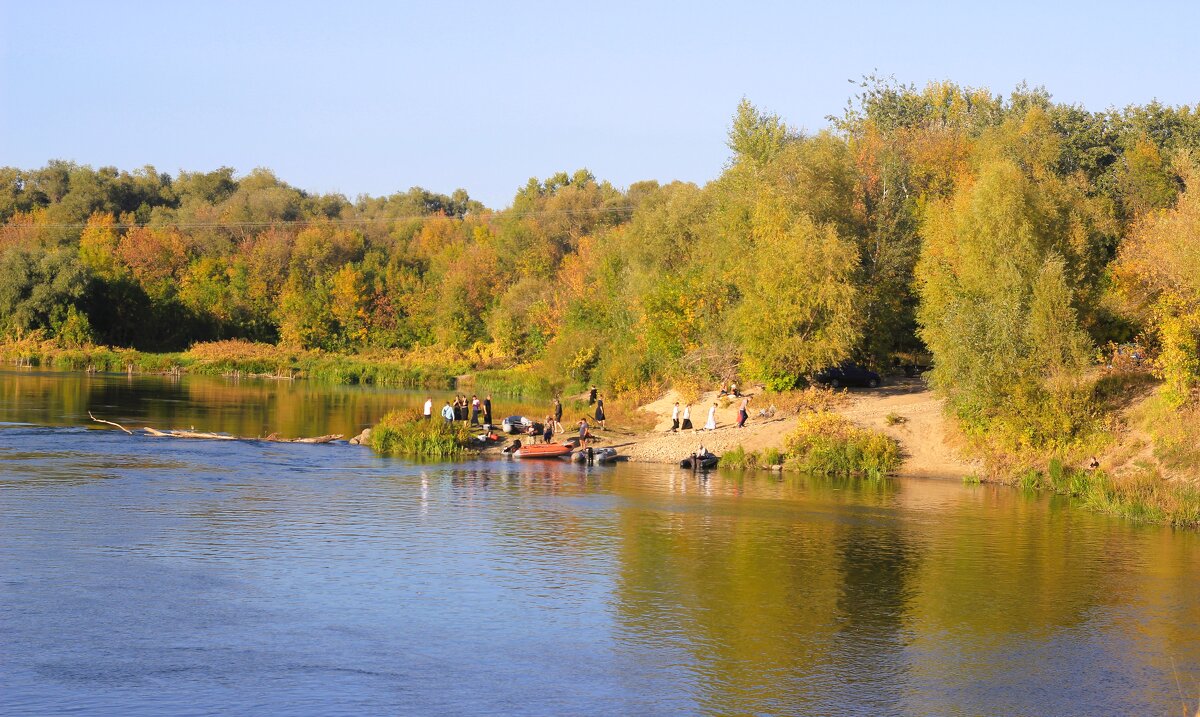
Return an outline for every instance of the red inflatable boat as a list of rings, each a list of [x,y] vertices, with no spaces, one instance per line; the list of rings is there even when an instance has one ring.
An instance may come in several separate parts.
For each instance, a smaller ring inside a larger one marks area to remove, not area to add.
[[[534,445],[524,445],[518,450],[513,455],[519,458],[557,458],[571,455],[574,447],[570,445],[552,444],[536,444]]]

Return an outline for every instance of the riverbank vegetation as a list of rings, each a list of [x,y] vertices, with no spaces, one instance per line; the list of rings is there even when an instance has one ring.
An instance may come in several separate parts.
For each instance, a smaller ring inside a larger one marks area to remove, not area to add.
[[[460,421],[448,422],[439,417],[426,419],[416,411],[394,411],[387,413],[372,430],[369,438],[370,446],[375,452],[386,455],[399,455],[432,458],[446,458],[455,456],[463,452],[470,442],[470,431],[467,425]]]
[[[186,373],[217,376],[251,376],[282,379],[306,379],[338,384],[368,384],[397,387],[448,390],[454,387],[456,376],[470,370],[471,360],[458,354],[377,351],[348,355],[301,349],[290,349],[269,344],[232,340],[199,343],[182,352],[157,353],[93,345],[66,347],[37,333],[0,344],[0,361],[20,366],[95,372],[145,373]]]
[[[641,182],[619,189],[583,170],[528,181],[505,210],[490,211],[460,189],[447,196],[418,188],[384,197],[348,198],[302,192],[263,168],[239,178],[230,169],[169,175],[148,167],[130,172],[54,161],[40,170],[0,169],[0,329],[14,361],[33,336],[41,347],[24,358],[74,368],[243,372],[417,386],[475,372],[478,386],[520,397],[599,385],[612,398],[665,386],[699,387],[734,378],[779,392],[797,388],[812,371],[849,358],[885,370],[903,356],[932,355],[931,383],[943,395],[968,444],[985,458],[987,477],[1018,482],[1031,471],[1047,475],[1052,461],[1075,467],[1095,456],[1118,482],[1128,442],[1144,432],[1150,452],[1137,458],[1169,491],[1200,476],[1193,442],[1200,359],[1200,108],[1147,105],[1097,111],[1054,101],[1045,90],[1020,86],[1006,96],[945,82],[918,88],[867,77],[846,110],[818,132],[801,132],[745,100],[735,109],[728,134],[729,162],[708,184]],[[1131,402],[1113,401],[1106,365],[1133,356],[1131,371],[1153,379],[1157,419],[1141,427],[1128,413]]]
[[[787,435],[782,449],[773,447],[758,451],[747,451],[741,445],[721,455],[721,466],[736,469],[770,469],[796,471],[814,475],[839,476],[863,476],[875,480],[895,472],[901,465],[900,445],[893,439],[881,433],[861,427],[845,417],[825,411],[802,413],[795,429]]]
[[[795,430],[786,437],[784,446],[785,466],[809,473],[828,475],[861,475],[877,479],[895,471],[900,467],[901,457],[897,441],[881,433],[862,428],[846,418],[833,413],[819,412],[802,415]]]

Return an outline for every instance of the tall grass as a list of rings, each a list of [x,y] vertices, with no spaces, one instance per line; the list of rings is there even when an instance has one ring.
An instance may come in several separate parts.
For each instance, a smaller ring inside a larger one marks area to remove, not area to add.
[[[370,437],[370,447],[378,453],[386,455],[400,455],[436,458],[447,458],[459,455],[470,442],[470,429],[461,422],[448,423],[439,417],[427,420],[415,411],[394,411],[385,415],[372,430]]]
[[[290,350],[272,345],[235,340],[200,343],[181,353],[150,353],[100,346],[80,348],[63,348],[51,341],[42,340],[34,341],[27,340],[0,345],[0,360],[26,366],[84,371],[152,373],[178,372],[202,375],[259,375],[304,379],[333,384],[366,384],[406,388],[453,389],[456,377],[470,369],[461,357],[424,352],[420,353],[386,352],[358,355],[331,354],[318,351]]]
[[[1032,490],[1045,490],[1077,499],[1086,508],[1140,522],[1163,523],[1179,526],[1200,526],[1200,487],[1190,483],[1165,480],[1153,467],[1144,466],[1127,475],[1115,476],[1103,470],[1086,470],[1065,466],[1055,458],[1045,471],[1030,469],[1021,474],[1016,481],[1020,487]]]
[[[720,463],[722,467],[737,469],[755,469],[760,467],[760,457],[757,452],[747,452],[743,446],[740,445],[735,448],[728,450],[721,456]]]
[[[531,372],[526,368],[514,368],[512,369],[495,369],[479,371],[473,374],[473,386],[476,391],[503,396],[520,400],[549,398],[562,392],[563,385],[549,380],[545,377]]]

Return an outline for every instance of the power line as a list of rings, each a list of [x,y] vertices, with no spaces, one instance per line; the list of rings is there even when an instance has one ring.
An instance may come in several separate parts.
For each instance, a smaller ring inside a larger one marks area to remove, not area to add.
[[[112,229],[153,228],[198,229],[225,229],[291,227],[318,225],[348,226],[409,221],[424,221],[446,218],[471,219],[516,218],[581,215],[626,212],[632,213],[637,207],[627,205],[619,206],[518,212],[504,211],[493,211],[481,213],[468,213],[462,217],[453,217],[442,214],[431,214],[368,218],[317,218],[294,220],[276,220],[197,222],[139,223],[118,222],[104,226]],[[19,225],[31,229],[43,229],[82,230],[90,226],[86,223],[39,224]]]

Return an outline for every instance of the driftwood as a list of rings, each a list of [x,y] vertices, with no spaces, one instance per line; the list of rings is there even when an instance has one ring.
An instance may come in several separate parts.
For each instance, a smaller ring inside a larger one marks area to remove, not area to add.
[[[273,442],[284,442],[314,444],[323,444],[333,442],[343,438],[343,434],[330,434],[314,437],[305,437],[293,439],[286,439],[280,438],[277,434],[273,433],[261,440]]]
[[[91,419],[96,422],[111,425],[116,427],[128,434],[133,435],[131,431],[119,424],[114,422],[96,418],[89,410],[88,414]]]
[[[334,442],[343,438],[343,434],[330,434],[314,437],[306,437],[291,439],[280,438],[277,434],[273,433],[264,438],[231,436],[226,434],[207,432],[199,432],[188,430],[174,430],[162,431],[147,427],[142,428],[149,435],[155,437],[163,437],[191,439],[246,441],[261,441],[287,443],[323,444]]]
[[[221,440],[240,440],[236,437],[217,433],[176,430],[161,431],[148,427],[142,429],[149,435],[155,437],[187,438],[194,439]]]
[[[149,427],[142,427],[145,434],[152,437],[158,437],[188,439],[238,441],[263,441],[287,443],[323,444],[335,442],[343,438],[343,434],[330,434],[314,437],[304,437],[292,439],[280,438],[275,432],[264,438],[231,436],[227,434],[210,432],[198,432],[194,430],[160,430]],[[97,418],[89,411],[88,415],[93,421],[113,426],[130,435],[135,434],[122,425],[115,422]]]

